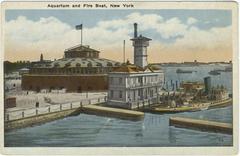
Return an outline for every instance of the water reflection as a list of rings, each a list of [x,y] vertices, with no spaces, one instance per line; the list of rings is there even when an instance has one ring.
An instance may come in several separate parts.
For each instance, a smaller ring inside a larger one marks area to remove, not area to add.
[[[173,128],[170,126],[169,125],[168,134],[168,140],[170,144],[175,145],[177,140],[176,135],[174,132]]]

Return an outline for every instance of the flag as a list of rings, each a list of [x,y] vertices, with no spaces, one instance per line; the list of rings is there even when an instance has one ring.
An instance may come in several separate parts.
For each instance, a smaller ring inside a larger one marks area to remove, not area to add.
[[[75,30],[81,30],[82,28],[82,24],[78,25],[77,24],[75,28],[77,29]]]

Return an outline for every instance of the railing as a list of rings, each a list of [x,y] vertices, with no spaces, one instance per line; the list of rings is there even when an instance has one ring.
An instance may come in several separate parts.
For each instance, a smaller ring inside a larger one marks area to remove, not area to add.
[[[227,99],[215,100],[216,101],[211,101],[210,100],[211,104],[215,104],[223,102],[225,102],[229,101],[229,102],[233,99],[229,98],[225,98]]]
[[[155,104],[159,102],[159,96],[155,96],[147,99],[138,100],[130,102],[128,103],[131,103],[131,108],[138,108],[147,106],[150,107],[150,105]]]
[[[148,87],[160,86],[164,84],[162,83],[139,83],[137,84],[136,84],[132,85],[134,84],[128,85],[127,89],[128,88],[135,88]]]
[[[62,111],[67,110],[75,109],[81,107],[85,105],[93,104],[102,103],[107,101],[107,96],[105,96],[101,97],[88,99],[84,99],[80,101],[71,102],[59,104],[53,104],[48,106],[36,108],[22,109],[18,110],[10,111],[5,112],[4,121],[9,121],[16,120],[39,115]]]

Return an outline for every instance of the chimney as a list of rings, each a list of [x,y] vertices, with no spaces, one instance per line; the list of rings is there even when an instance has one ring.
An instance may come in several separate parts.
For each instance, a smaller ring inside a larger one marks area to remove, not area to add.
[[[211,77],[207,76],[209,77],[205,77],[204,79],[205,89],[205,93],[209,95],[210,93],[211,87],[212,89],[211,82]]]
[[[138,35],[137,34],[137,23],[134,23],[134,37],[135,39]]]
[[[43,54],[41,54],[40,57],[40,62],[43,62]]]

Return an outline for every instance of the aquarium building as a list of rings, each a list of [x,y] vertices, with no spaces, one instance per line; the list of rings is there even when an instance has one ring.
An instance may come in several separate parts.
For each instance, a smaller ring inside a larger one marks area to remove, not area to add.
[[[107,73],[111,71],[115,68],[120,66],[120,63],[115,61],[99,57],[100,51],[90,48],[90,46],[82,45],[78,45],[67,49],[64,52],[64,57],[60,59],[50,62],[46,62],[48,63],[42,61],[43,56],[41,55],[39,62],[35,62],[30,69],[29,74],[23,75],[22,80],[22,90],[33,90],[38,92],[42,90],[42,89],[46,89],[50,91],[53,90],[65,89],[68,92],[98,91],[107,90],[108,86]]]

